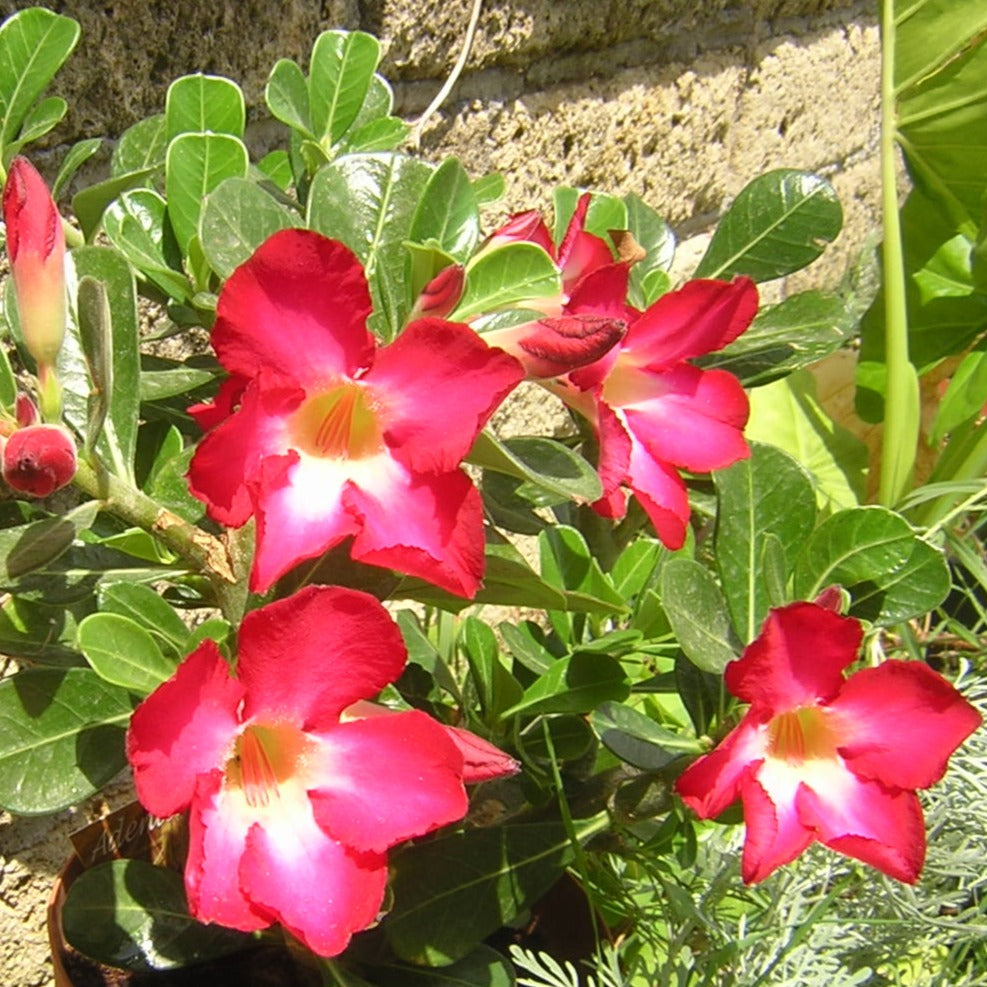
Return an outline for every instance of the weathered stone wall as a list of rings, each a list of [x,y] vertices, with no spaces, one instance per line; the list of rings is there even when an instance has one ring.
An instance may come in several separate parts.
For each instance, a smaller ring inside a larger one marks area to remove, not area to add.
[[[876,223],[879,197],[876,161],[878,45],[873,3],[862,0],[486,0],[467,67],[445,107],[423,127],[422,148],[426,155],[457,154],[473,174],[502,171],[508,194],[495,217],[523,208],[550,206],[552,186],[564,183],[639,194],[666,216],[683,237],[700,237],[744,184],[763,170],[785,166],[816,170],[833,180],[847,213],[844,234],[819,264],[792,279],[799,284],[835,282]],[[242,84],[252,111],[252,136],[260,145],[271,139],[272,125],[264,123],[262,93],[268,71],[279,56],[305,62],[314,37],[325,27],[361,28],[380,34],[388,48],[383,70],[394,84],[400,112],[414,119],[432,99],[459,53],[470,12],[470,0],[114,0],[102,3],[67,0],[50,6],[81,21],[83,40],[55,87],[74,107],[47,154],[57,160],[66,145],[83,136],[105,135],[110,141],[132,122],[163,107],[166,84],[177,75],[197,70],[228,75]],[[53,875],[69,850],[64,836],[96,811],[90,805],[49,820],[0,818],[0,983],[5,987],[39,987],[50,983],[44,924],[45,897]],[[3,17],[30,3],[0,2]]]

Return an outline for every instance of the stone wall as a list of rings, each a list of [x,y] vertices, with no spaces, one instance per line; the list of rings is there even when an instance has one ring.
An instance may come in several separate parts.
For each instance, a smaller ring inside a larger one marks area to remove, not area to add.
[[[847,213],[844,233],[822,261],[793,279],[800,285],[835,283],[877,222],[879,199],[877,156],[879,50],[873,2],[840,0],[485,0],[467,67],[446,104],[422,129],[422,149],[429,157],[456,153],[473,175],[495,170],[505,174],[508,194],[490,222],[515,209],[549,206],[553,185],[563,183],[638,194],[665,215],[682,237],[699,240],[741,186],[764,170],[781,166],[811,169],[831,178]],[[470,0],[116,0],[104,3],[69,1],[50,5],[82,22],[83,39],[55,87],[74,108],[47,153],[54,161],[68,144],[83,136],[105,135],[110,141],[133,121],[163,108],[166,85],[174,76],[198,70],[230,76],[243,85],[251,111],[251,135],[260,146],[273,131],[263,117],[262,91],[267,74],[277,57],[288,56],[304,63],[316,33],[327,27],[364,28],[380,35],[388,48],[382,71],[394,84],[400,112],[413,119],[429,104],[459,54],[472,6]],[[64,836],[99,809],[88,805],[50,820],[0,818],[0,982],[6,987],[41,987],[50,983],[43,906],[52,877],[69,850]],[[0,1],[0,16],[31,4]]]

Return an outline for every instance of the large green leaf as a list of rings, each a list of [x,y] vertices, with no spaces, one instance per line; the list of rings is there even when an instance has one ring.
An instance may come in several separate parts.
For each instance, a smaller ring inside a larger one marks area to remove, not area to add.
[[[112,473],[132,481],[139,419],[139,381],[138,324],[136,290],[132,271],[124,257],[114,249],[96,246],[83,246],[70,252],[68,270],[71,297],[76,294],[72,286],[86,277],[94,278],[105,286],[111,321],[111,338],[107,347],[111,355],[112,385],[108,398],[108,412],[96,449]],[[82,433],[86,428],[90,382],[85,359],[95,357],[90,341],[81,337],[77,318],[70,313],[70,325],[59,359],[58,368],[64,387],[66,419]]]
[[[239,177],[226,179],[207,197],[200,219],[200,238],[206,258],[213,270],[225,279],[257,249],[269,236],[281,230],[302,225],[302,217],[277,201],[256,183]]]
[[[270,74],[265,89],[265,100],[273,116],[309,139],[315,140],[310,116],[307,81],[303,72],[296,62],[284,58],[277,61]]]
[[[706,672],[721,673],[729,661],[739,654],[739,644],[734,636],[726,601],[722,591],[709,570],[692,559],[678,557],[667,560],[662,570],[660,585],[661,603],[683,652],[694,665]]]
[[[90,614],[80,624],[78,630],[78,645],[92,668],[105,680],[140,695],[147,695],[174,674],[178,663],[176,659],[165,657],[155,639],[145,628],[128,617],[113,613]]]
[[[8,595],[0,606],[0,652],[14,658],[22,658],[32,663],[48,667],[65,668],[84,664],[82,657],[75,648],[76,626],[76,615],[71,609],[59,604],[50,606]]]
[[[125,766],[124,735],[135,703],[127,691],[111,685],[90,670],[74,668],[65,670],[46,669],[25,671],[0,682],[0,805],[14,813],[37,814],[53,812],[77,803],[97,792]]]
[[[17,581],[45,567],[62,555],[71,545],[81,532],[91,527],[96,517],[98,506],[95,502],[89,502],[61,516],[46,518],[21,525],[0,529],[0,580],[7,589],[16,587]]]
[[[446,158],[430,177],[424,189],[411,226],[409,238],[416,243],[434,242],[439,248],[459,262],[465,262],[475,248],[480,232],[479,208],[470,178],[457,158]]]
[[[585,539],[577,529],[564,525],[555,525],[539,534],[539,554],[542,574],[547,581],[568,591],[569,599],[581,598],[588,603],[591,610],[595,604],[602,604],[600,612],[619,612],[627,609],[623,598],[615,589],[612,582],[603,572],[597,560],[590,551]]]
[[[166,99],[165,122],[167,138],[170,140],[184,133],[212,132],[231,135],[239,138],[243,137],[245,121],[245,106],[242,92],[236,83],[223,77],[200,74],[193,74],[176,79],[169,87]]]
[[[170,141],[166,157],[166,190],[169,216],[179,244],[184,254],[188,254],[190,242],[197,232],[199,219],[206,196],[228,177],[247,177],[249,162],[247,150],[238,138],[227,134],[197,133],[185,133]]]
[[[549,889],[576,853],[562,823],[533,823],[471,829],[403,850],[392,857],[394,905],[384,923],[385,933],[398,955],[411,962],[438,965],[451,963],[467,955],[479,942],[532,904]],[[609,826],[605,816],[577,822],[577,839],[584,841]]]
[[[0,25],[0,50],[4,54],[0,61],[0,152],[4,168],[9,162],[14,143],[36,101],[74,48],[79,38],[80,28],[76,21],[39,7],[34,7],[16,12]]]
[[[75,949],[107,965],[138,971],[168,970],[198,963],[249,947],[252,941],[248,935],[217,925],[204,925],[189,915],[182,874],[140,860],[118,859],[100,864],[83,872],[70,887],[62,912],[63,931],[67,940]]]
[[[630,687],[622,667],[617,660],[605,654],[578,652],[567,658],[559,659],[527,689],[519,700],[501,714],[504,719],[520,714],[528,715],[548,713],[587,713],[604,702],[625,700],[629,694]]]
[[[658,771],[684,752],[696,753],[699,747],[694,739],[682,736],[661,726],[649,717],[635,708],[614,702],[605,702],[591,715],[591,723],[605,746],[627,763],[646,771]]]
[[[376,320],[373,327],[385,339],[392,339],[402,328],[410,308],[410,262],[405,247],[422,191],[432,171],[429,165],[401,153],[348,155],[322,167],[314,177],[309,195],[307,225],[330,237],[340,240],[354,251],[365,267],[374,302]]]
[[[161,113],[144,119],[134,124],[123,133],[114,149],[111,161],[111,174],[115,177],[148,169],[155,169],[164,164],[168,142],[165,114]]]
[[[313,134],[322,143],[325,151],[337,142],[357,118],[369,90],[380,56],[380,45],[376,38],[363,32],[327,31],[318,36],[312,51],[308,87],[308,101]]]
[[[786,560],[794,560],[813,527],[816,513],[815,495],[810,477],[793,459],[775,447],[753,444],[750,457],[714,474],[718,498],[716,537],[716,556],[721,582],[735,629],[743,643],[749,642],[757,633],[773,601],[763,574],[762,556],[766,537],[772,535],[779,540]]]
[[[457,320],[467,320],[478,315],[492,312],[529,300],[553,297],[561,293],[561,275],[555,263],[541,246],[526,242],[511,242],[482,251],[467,265],[464,292],[459,304],[450,317]]]
[[[104,212],[116,198],[128,190],[147,187],[156,169],[153,165],[136,170],[114,175],[105,180],[81,189],[72,199],[72,208],[87,241],[91,241],[98,229]]]
[[[654,273],[668,271],[674,258],[676,243],[675,235],[663,218],[635,194],[629,192],[624,198],[627,211],[627,225],[639,246],[646,251],[645,258],[631,266],[629,289],[632,303],[645,308],[649,301],[645,288],[646,278]]]
[[[951,589],[950,573],[943,551],[917,538],[912,543],[911,552],[904,564],[884,575],[869,587],[859,586],[855,589],[852,610],[854,614],[882,626],[892,625],[927,614],[945,600]]]
[[[832,186],[825,180],[809,173],[790,169],[780,169],[757,177],[740,192],[714,232],[710,245],[695,271],[695,277],[728,279],[736,275],[746,275],[759,282],[781,277],[805,267],[820,255],[826,243],[833,241],[842,227],[842,209]]]
[[[100,593],[100,610],[105,613],[117,614],[131,619],[148,630],[165,650],[178,656],[183,655],[189,636],[189,629],[173,608],[157,593],[148,586],[129,582],[117,582],[104,587]]]

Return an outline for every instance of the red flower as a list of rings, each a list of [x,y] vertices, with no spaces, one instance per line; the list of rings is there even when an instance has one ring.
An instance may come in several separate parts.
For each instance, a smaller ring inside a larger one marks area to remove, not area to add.
[[[163,817],[190,808],[190,849],[184,874],[190,910],[198,919],[252,932],[278,921],[320,955],[338,955],[353,934],[374,922],[382,901],[387,875],[386,849],[461,818],[466,810],[464,756],[442,726],[419,710],[358,719],[345,712],[356,702],[374,696],[401,674],[407,655],[399,630],[380,604],[366,593],[333,587],[312,587],[248,614],[241,625],[236,678],[212,641],[205,642],[134,712],[126,744],[140,800],[151,814]]]
[[[709,280],[693,280],[680,289],[663,296],[633,321],[621,343],[597,362],[547,386],[596,427],[600,447],[598,467],[605,495],[593,506],[604,516],[621,517],[626,508],[624,484],[635,493],[665,545],[676,550],[683,544],[689,516],[688,495],[679,470],[708,471],[722,468],[750,454],[742,433],[750,409],[739,380],[724,370],[702,370],[688,362],[692,358],[721,349],[744,331],[757,313],[757,288],[749,279],[739,278],[731,283]]]
[[[2,472],[5,482],[14,490],[35,497],[44,498],[70,483],[76,473],[77,461],[75,445],[72,438],[66,429],[57,425],[32,424],[13,432],[4,442],[2,456]]]
[[[929,787],[943,776],[949,756],[982,721],[978,713],[951,685],[921,662],[890,660],[844,678],[842,671],[856,659],[863,634],[858,622],[811,603],[796,603],[770,612],[760,636],[724,672],[730,692],[751,705],[742,721],[713,752],[699,759],[681,775],[676,786],[683,800],[703,818],[716,817],[738,798],[742,801],[746,826],[742,871],[745,882],[757,882],[799,855],[814,841],[867,863],[904,882],[917,880],[925,855],[924,822],[915,789]]]
[[[7,246],[24,344],[40,368],[53,367],[62,343],[66,322],[66,297],[64,267],[65,241],[60,216],[43,179],[25,157],[15,157],[11,163],[3,191],[2,203],[7,235]]]
[[[347,247],[311,231],[285,230],[270,237],[229,279],[220,296],[212,341],[221,363],[232,375],[213,409],[198,409],[200,420],[215,426],[199,445],[189,471],[190,486],[216,520],[235,527],[256,516],[257,543],[250,588],[261,593],[301,560],[318,556],[352,535],[352,558],[418,576],[461,596],[474,596],[482,577],[484,554],[481,500],[459,463],[492,412],[523,376],[519,364],[505,353],[489,347],[465,326],[432,318],[415,321],[391,344],[380,348],[365,326],[372,305],[362,267]]]

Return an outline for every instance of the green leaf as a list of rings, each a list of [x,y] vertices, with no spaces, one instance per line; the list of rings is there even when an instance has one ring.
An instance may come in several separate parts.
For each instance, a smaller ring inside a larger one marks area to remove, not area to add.
[[[245,106],[242,92],[236,83],[224,77],[200,74],[193,74],[176,79],[169,87],[166,98],[165,120],[166,134],[169,141],[182,134],[208,132],[231,135],[238,138],[243,138],[245,121]]]
[[[304,136],[312,140],[318,140],[313,132],[309,109],[308,86],[304,73],[295,61],[283,57],[276,62],[269,76],[265,89],[265,101],[273,116]]]
[[[950,572],[943,551],[917,538],[913,541],[911,553],[905,563],[892,572],[888,573],[871,587],[857,586],[853,595],[851,610],[853,614],[881,626],[889,626],[927,614],[941,604],[947,597],[952,587]]]
[[[20,579],[47,566],[64,553],[80,534],[94,523],[99,505],[90,501],[60,517],[51,517],[21,525],[0,529],[0,577],[7,588],[11,587]]]
[[[83,871],[71,886],[62,911],[64,936],[75,949],[107,965],[138,971],[169,970],[201,962],[248,948],[253,941],[245,934],[219,926],[201,924],[189,915],[182,874],[141,860],[117,858]]]
[[[294,184],[294,174],[292,168],[290,155],[284,149],[276,149],[269,152],[258,162],[256,167],[259,174],[252,176],[261,180],[268,179],[279,191],[286,192]]]
[[[142,626],[127,617],[112,613],[89,614],[80,624],[78,630],[78,646],[93,669],[106,681],[145,697],[171,676],[177,668],[177,661],[166,659],[155,640]]]
[[[17,383],[11,366],[9,357],[5,348],[0,348],[0,405],[5,409],[13,411],[18,391]]]
[[[624,201],[610,194],[593,190],[583,227],[584,231],[595,235],[609,245],[611,241],[610,230],[624,230],[628,228],[628,210]],[[553,190],[554,214],[553,239],[556,244],[560,244],[568,228],[582,193],[580,189],[561,186]]]
[[[703,671],[718,674],[722,673],[728,662],[736,657],[740,650],[734,637],[726,601],[722,591],[709,571],[692,559],[677,557],[668,560],[662,570],[660,585],[661,602],[680,646],[690,662]]]
[[[604,611],[614,607],[618,612],[627,610],[625,602],[590,552],[585,540],[579,530],[565,525],[557,525],[543,531],[539,536],[539,552],[542,574],[547,581],[569,591],[567,598],[571,602],[574,597],[581,597],[592,607],[595,602],[604,604]]]
[[[491,312],[528,300],[553,297],[561,293],[561,276],[558,268],[543,248],[536,244],[525,242],[512,242],[481,251],[466,267],[466,279],[463,296],[450,318],[461,322],[480,314]]]
[[[380,57],[380,45],[376,38],[363,32],[326,31],[319,35],[313,47],[310,65],[308,88],[309,104],[313,134],[326,150],[338,141],[357,118],[369,89]]]
[[[153,635],[157,642],[169,652],[179,656],[184,655],[189,635],[189,630],[173,608],[150,587],[141,584],[126,582],[117,582],[101,588],[100,595],[100,608],[102,612],[127,617],[143,627]]]
[[[644,307],[651,302],[645,283],[648,276],[657,272],[665,272],[670,268],[674,258],[676,243],[674,233],[662,217],[635,194],[629,193],[623,197],[627,212],[627,226],[640,247],[646,251],[646,256],[630,268],[630,291],[638,307]]]
[[[65,100],[59,97],[49,97],[38,104],[29,112],[23,123],[18,140],[10,145],[10,152],[15,155],[27,144],[40,138],[52,130],[64,117],[68,109],[68,105]]]
[[[446,158],[428,179],[412,221],[409,238],[418,244],[432,241],[456,261],[464,263],[472,253],[479,238],[480,230],[479,209],[469,176],[457,158]]]
[[[80,167],[101,149],[103,142],[102,138],[91,138],[78,141],[73,145],[65,155],[52,187],[51,192],[53,199],[57,201]]]
[[[141,274],[170,297],[180,302],[190,301],[191,287],[181,268],[181,255],[166,217],[166,203],[160,195],[150,189],[137,189],[125,193],[108,207],[103,217],[104,230],[108,238]]]
[[[716,557],[721,582],[735,629],[744,644],[755,638],[771,604],[768,585],[762,572],[761,553],[765,538],[770,535],[777,539],[785,559],[794,560],[814,526],[816,511],[815,496],[811,479],[793,459],[775,447],[753,444],[750,457],[714,474],[718,503],[716,537]]]
[[[39,7],[19,11],[6,19],[0,27],[0,49],[5,55],[0,61],[0,148],[4,168],[9,163],[11,147],[36,101],[75,47],[81,31],[76,21]]]
[[[607,655],[580,651],[567,658],[559,659],[525,691],[519,700],[500,714],[502,720],[521,714],[529,715],[551,713],[587,713],[606,701],[626,699],[630,692],[625,672],[617,660]]]
[[[639,537],[629,544],[621,553],[614,564],[610,573],[610,577],[619,595],[626,600],[631,600],[640,595],[651,583],[660,560],[665,556],[667,551],[659,541],[644,537]]]
[[[502,710],[517,702],[521,698],[522,688],[501,662],[496,639],[492,630],[485,622],[473,617],[467,617],[462,628],[461,644],[469,665],[472,680],[476,689],[482,713],[487,723],[493,723]]]
[[[835,239],[842,226],[842,210],[832,186],[825,180],[809,173],[788,169],[779,169],[756,178],[740,192],[714,232],[710,245],[695,271],[695,277],[728,279],[736,275],[746,275],[759,282],[781,277],[805,267],[819,256],[827,243]]]
[[[601,496],[602,490],[597,473],[584,458],[559,442],[542,437],[520,437],[500,441],[487,430],[479,434],[467,458],[468,463],[515,477],[566,500],[593,502]]]
[[[79,802],[97,792],[127,765],[123,739],[135,704],[129,693],[104,681],[89,669],[74,668],[65,670],[45,669],[24,671],[0,682],[0,805],[14,813],[39,814],[54,812]]]
[[[856,505],[863,496],[868,458],[865,445],[850,432],[831,419],[818,400],[815,378],[807,371],[803,370],[750,392],[751,414],[745,433],[748,439],[774,445],[786,451],[804,466],[814,481],[819,507],[843,507]]]
[[[127,129],[121,136],[113,152],[111,163],[111,175],[116,177],[149,169],[154,170],[164,165],[168,142],[167,126],[165,114],[160,113],[137,122]]]
[[[540,628],[529,621],[524,621],[519,624],[504,622],[498,626],[498,631],[510,652],[521,665],[538,675],[546,673],[558,659],[545,648],[535,635],[540,633]]]
[[[474,193],[479,205],[490,205],[495,203],[505,195],[505,182],[503,176],[497,173],[491,173],[478,178],[473,181]]]
[[[78,220],[86,240],[90,241],[98,228],[105,210],[121,194],[131,189],[147,186],[149,179],[155,171],[155,167],[147,167],[142,169],[117,175],[81,190],[72,199],[72,209]]]
[[[51,606],[13,596],[8,596],[0,605],[0,650],[5,655],[45,666],[61,668],[83,664],[82,656],[74,648],[76,626],[74,612],[62,605]]]
[[[340,240],[354,251],[365,267],[378,319],[373,328],[387,341],[395,337],[403,326],[411,305],[409,281],[409,259],[404,246],[423,190],[432,170],[429,165],[405,155],[393,153],[348,155],[322,167],[314,177],[309,195],[307,225],[330,237]]]
[[[516,982],[512,965],[508,959],[489,946],[481,945],[453,964],[439,968],[434,968],[406,965],[373,966],[372,971],[374,983],[384,987],[515,987]],[[340,987],[349,987],[343,983]]]
[[[117,475],[132,482],[139,416],[139,373],[137,301],[133,275],[125,259],[116,251],[106,247],[84,246],[70,252],[67,268],[71,298],[77,293],[73,285],[86,277],[94,278],[105,286],[110,310],[112,330],[112,392],[109,396],[108,414],[97,444],[97,451],[110,470]],[[88,403],[90,384],[83,347],[87,340],[80,340],[77,316],[70,312],[70,324],[58,362],[59,375],[63,383],[66,419],[81,433],[85,430],[89,412]]]
[[[800,368],[806,367],[841,347],[854,331],[844,300],[836,296],[814,291],[807,291],[790,296],[780,303],[761,309],[751,326],[736,340],[722,350],[697,361],[705,368],[725,369],[739,378],[746,388],[761,386]]]
[[[361,153],[392,150],[400,146],[406,139],[411,127],[403,121],[394,117],[387,117],[374,120],[358,128],[353,129],[345,135],[339,146],[339,153]]]
[[[166,190],[169,216],[183,254],[189,252],[190,242],[197,232],[199,219],[205,197],[227,178],[235,177],[246,178],[249,162],[247,150],[238,138],[225,134],[185,133],[170,141],[166,157]]]
[[[396,954],[409,962],[436,965],[450,964],[470,953],[481,940],[530,906],[549,889],[575,854],[562,823],[549,822],[470,829],[392,854],[394,905],[382,926]],[[577,822],[577,839],[583,843],[609,824],[603,816]]]
[[[200,220],[200,237],[207,260],[215,272],[225,279],[257,249],[269,236],[281,230],[303,225],[301,216],[282,205],[256,183],[242,178],[229,178],[220,184],[206,199]]]
[[[979,417],[987,390],[987,349],[979,348],[966,353],[951,378],[947,390],[939,405],[932,433],[932,440],[939,441],[966,421]]]
[[[592,713],[590,720],[602,742],[610,751],[627,763],[642,770],[649,771],[659,771],[683,752],[698,753],[698,744],[694,739],[683,737],[661,726],[635,708],[613,702],[606,702]]]

